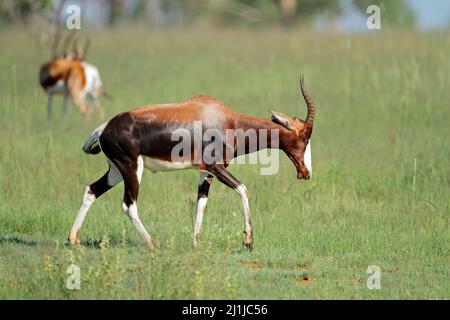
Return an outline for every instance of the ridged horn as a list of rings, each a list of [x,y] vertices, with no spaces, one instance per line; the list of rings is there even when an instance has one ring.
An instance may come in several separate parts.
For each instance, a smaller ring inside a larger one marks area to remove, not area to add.
[[[307,116],[305,122],[305,124],[309,125],[312,129],[313,126],[315,113],[315,108],[314,103],[311,96],[308,93],[305,87],[304,82],[304,77],[305,76],[301,75],[300,80],[300,88],[305,101],[307,106]]]

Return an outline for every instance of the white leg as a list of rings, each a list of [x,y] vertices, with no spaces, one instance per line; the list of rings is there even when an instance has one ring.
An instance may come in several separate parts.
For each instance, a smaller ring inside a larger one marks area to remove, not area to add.
[[[139,233],[144,239],[147,243],[151,250],[155,249],[153,242],[149,234],[146,230],[139,218],[138,213],[137,206],[136,202],[133,202],[128,208],[124,202],[123,207],[123,208],[125,212],[128,216],[135,227]]]
[[[52,117],[52,107],[53,95],[52,93],[48,93],[47,98],[47,109],[48,119],[49,121]]]
[[[91,95],[90,95],[93,102],[95,108],[96,108],[100,107],[98,98],[95,93],[91,93]]]
[[[253,241],[252,230],[252,223],[250,215],[250,210],[249,205],[247,188],[242,184],[237,187],[236,191],[240,194],[242,202],[244,214],[244,219],[246,238],[244,242],[245,246],[251,247]]]
[[[195,247],[198,245],[198,239],[200,231],[203,218],[203,214],[207,204],[209,188],[213,178],[209,172],[201,172],[199,182],[198,196],[197,205],[197,210],[193,241]]]
[[[194,232],[194,243],[196,246],[197,242],[197,239],[199,235],[203,218],[203,214],[206,207],[208,198],[206,197],[201,197],[201,198],[197,200],[197,210],[195,227]]]
[[[65,95],[64,93],[63,109],[63,117],[66,117],[68,109],[68,94],[66,93]]]
[[[95,200],[96,198],[94,194],[91,190],[90,186],[86,186],[85,191],[80,209],[79,210],[70,232],[69,239],[72,245],[77,245],[80,243],[79,238],[79,231],[84,220],[90,207]]]
[[[137,230],[147,243],[151,250],[155,249],[153,242],[149,234],[146,230],[141,221],[138,215],[138,211],[136,201],[137,197],[137,193],[132,196],[132,202],[128,207],[126,203],[123,203],[123,208],[126,213]],[[136,176],[138,185],[137,186],[137,190],[139,189],[139,185],[141,180],[144,168],[144,165],[142,156],[138,156],[137,163]],[[127,183],[132,183],[133,179],[132,179]]]
[[[96,90],[92,92],[91,91],[90,95],[94,105],[95,109],[96,109],[100,119],[103,120],[105,116],[105,115],[100,105],[99,99],[98,96],[98,90]]]
[[[109,169],[107,173],[101,178],[91,185],[86,187],[81,206],[78,211],[77,215],[70,232],[69,236],[69,240],[72,245],[77,245],[80,243],[79,238],[79,231],[90,207],[96,199],[98,197],[119,183],[123,179],[118,169],[112,162],[108,160],[109,165]],[[91,186],[96,190],[97,195],[92,191]]]

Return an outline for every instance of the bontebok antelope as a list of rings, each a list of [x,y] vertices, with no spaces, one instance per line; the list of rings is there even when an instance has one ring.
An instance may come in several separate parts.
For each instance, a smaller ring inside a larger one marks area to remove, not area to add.
[[[39,76],[40,83],[47,95],[47,110],[49,120],[52,116],[52,110],[53,94],[59,94],[64,96],[63,110],[63,114],[66,115],[68,106],[68,99],[70,98],[74,105],[88,118],[91,111],[86,102],[86,97],[89,96],[92,100],[95,108],[102,119],[104,116],[100,107],[99,98],[102,95],[106,95],[100,75],[97,67],[85,61],[86,52],[89,45],[89,40],[86,41],[83,52],[77,47],[77,40],[73,41],[73,51],[68,54],[67,50],[74,34],[73,32],[68,35],[63,44],[62,49],[59,53],[58,48],[60,40],[60,27],[58,23],[53,42],[52,49],[53,56],[51,60],[41,64]]]
[[[308,94],[301,76],[300,87],[307,106],[307,115],[305,121],[272,111],[271,119],[258,118],[242,114],[229,109],[220,101],[208,96],[196,96],[184,102],[148,106],[119,114],[93,131],[84,144],[83,151],[89,154],[97,154],[103,151],[110,168],[100,179],[86,187],[82,203],[69,235],[69,241],[74,245],[79,244],[79,230],[92,203],[104,193],[123,180],[124,186],[123,209],[150,248],[155,248],[151,238],[138,217],[137,201],[142,174],[145,166],[153,172],[193,168],[200,171],[197,201],[197,212],[194,235],[194,244],[196,244],[199,233],[211,183],[214,177],[240,195],[243,207],[245,227],[245,236],[244,245],[251,248],[253,243],[253,230],[246,187],[226,169],[232,158],[267,148],[275,148],[283,150],[296,167],[298,179],[310,179],[312,173],[311,162],[311,145],[310,141],[314,120],[314,102]],[[247,132],[253,129],[257,143],[251,143],[249,134],[228,134],[235,132]],[[199,123],[202,132],[213,131],[212,136],[200,135],[200,141],[196,132]],[[187,141],[187,148],[178,148],[183,137],[190,137]],[[223,145],[223,153],[214,148],[215,154],[209,152],[212,146]]]

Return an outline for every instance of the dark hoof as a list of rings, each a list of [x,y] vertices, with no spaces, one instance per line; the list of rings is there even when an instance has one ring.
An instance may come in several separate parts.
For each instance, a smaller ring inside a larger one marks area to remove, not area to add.
[[[252,250],[253,248],[253,243],[245,243],[244,241],[243,245],[249,250]]]

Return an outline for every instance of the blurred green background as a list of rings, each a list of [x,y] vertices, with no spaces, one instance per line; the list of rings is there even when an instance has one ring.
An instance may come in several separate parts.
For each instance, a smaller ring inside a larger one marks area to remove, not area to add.
[[[432,299],[449,297],[450,129],[450,78],[450,36],[439,0],[434,2],[434,20],[443,21],[439,26],[424,23],[415,1],[382,1],[382,31],[367,31],[364,12],[367,1],[285,1],[288,11],[277,1],[82,1],[83,25],[76,35],[92,39],[87,60],[99,67],[104,83],[114,100],[100,100],[108,117],[145,104],[181,101],[202,92],[217,97],[229,107],[246,114],[269,118],[269,109],[304,118],[306,111],[298,89],[298,74],[305,73],[306,84],[317,105],[316,120],[312,139],[313,179],[307,182],[296,180],[295,168],[282,153],[279,174],[261,177],[258,165],[230,165],[232,173],[248,186],[255,231],[254,251],[243,250],[242,208],[238,195],[214,180],[205,216],[199,249],[192,247],[198,172],[144,173],[139,201],[139,215],[160,248],[151,254],[121,209],[123,188],[120,184],[93,204],[81,232],[81,247],[68,247],[66,239],[86,186],[106,172],[105,157],[85,155],[80,148],[89,134],[102,122],[94,117],[86,123],[74,107],[64,121],[58,116],[63,99],[55,98],[55,117],[50,123],[46,118],[46,97],[38,83],[39,65],[49,58],[57,1],[0,1],[1,5],[0,52],[0,298],[57,299],[340,299]],[[81,291],[66,289],[67,269],[72,262],[81,267]],[[381,290],[369,290],[366,285],[368,265],[381,266]],[[350,4],[357,18],[345,18]]]

